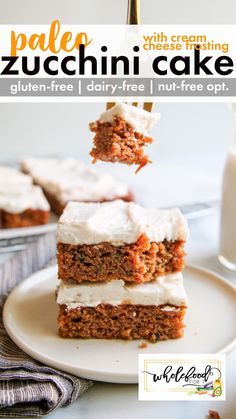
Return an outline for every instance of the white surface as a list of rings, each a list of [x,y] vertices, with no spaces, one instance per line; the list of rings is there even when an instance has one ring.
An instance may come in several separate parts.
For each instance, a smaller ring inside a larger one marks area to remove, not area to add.
[[[160,277],[155,280],[150,282],[137,284],[130,283],[126,283],[122,280],[118,279],[107,282],[93,283],[89,282],[78,284],[66,284],[61,281],[60,286],[58,291],[57,302],[62,305],[64,304],[69,308],[67,309],[83,306],[96,306],[102,303],[108,303],[114,305],[118,305],[127,301],[131,304],[154,305],[171,304],[177,306],[187,306],[187,300],[184,288],[182,273],[175,273]],[[169,307],[170,311],[175,309],[173,307]],[[164,310],[168,310],[167,306]]]
[[[119,117],[125,120],[128,124],[132,126],[135,132],[143,134],[145,136],[150,136],[149,131],[156,123],[160,119],[160,115],[154,112],[150,112],[146,111],[141,108],[133,106],[123,103],[116,103],[111,109],[107,110],[100,115],[99,120],[102,122],[112,122],[114,117]]]
[[[175,208],[167,210],[161,209],[146,209],[135,203],[118,200],[112,202],[98,203],[87,203],[69,202],[62,215],[59,220],[57,231],[57,242],[73,244],[85,244],[90,245],[105,242],[110,242],[113,246],[135,243],[143,233],[147,236],[151,242],[161,242],[164,240],[186,240],[188,236],[188,230],[187,223],[180,210]]]
[[[61,339],[57,334],[57,308],[55,300],[55,288],[58,282],[56,278],[56,266],[40,271],[18,285],[8,298],[4,307],[3,318],[6,329],[15,342],[26,352],[37,359],[50,365],[82,377],[109,382],[133,383],[137,382],[137,355],[141,350],[138,346],[140,341],[99,340]],[[151,353],[211,353],[223,351],[228,352],[232,350],[236,343],[236,290],[227,282],[212,273],[201,270],[196,267],[187,267],[185,271],[185,283],[190,306],[185,320],[186,326],[184,337],[180,339],[163,341],[148,345],[144,352]],[[203,295],[210,296],[210,299],[201,300]],[[213,321],[207,321],[209,313]],[[220,299],[220,310],[218,303]]]

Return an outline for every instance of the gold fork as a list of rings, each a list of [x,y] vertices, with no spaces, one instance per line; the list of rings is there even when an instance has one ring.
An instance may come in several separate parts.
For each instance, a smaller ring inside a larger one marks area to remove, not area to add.
[[[140,24],[140,0],[128,0],[127,17],[127,19],[126,23],[129,24]],[[153,103],[151,102],[144,102],[143,107],[143,109],[150,112],[152,111]],[[112,108],[115,104],[114,102],[108,102],[106,106],[106,110]],[[133,102],[132,105],[134,106],[138,106],[138,102]]]

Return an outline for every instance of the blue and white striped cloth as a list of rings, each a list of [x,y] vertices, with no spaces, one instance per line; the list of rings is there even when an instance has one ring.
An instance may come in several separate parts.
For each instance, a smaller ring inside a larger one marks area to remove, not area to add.
[[[6,333],[2,320],[2,310],[5,299],[11,290],[24,278],[28,276],[32,273],[46,266],[55,256],[55,233],[51,233],[41,237],[24,251],[7,260],[6,262],[0,265],[0,417],[15,417],[26,416],[37,417],[46,415],[59,407],[66,406],[72,403],[80,397],[92,384],[92,382],[65,373],[53,368],[44,365],[33,359],[16,346]]]

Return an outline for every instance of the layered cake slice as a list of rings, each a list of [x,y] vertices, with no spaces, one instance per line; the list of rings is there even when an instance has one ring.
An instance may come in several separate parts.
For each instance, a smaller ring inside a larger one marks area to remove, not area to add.
[[[12,228],[32,226],[44,224],[48,223],[50,209],[49,205],[40,187],[33,185],[30,176],[25,175],[13,168],[1,166],[0,169],[0,228]]]
[[[140,108],[122,103],[118,103],[114,106],[101,114],[100,118],[94,123],[90,123],[90,130],[95,133],[93,141],[93,147],[90,154],[93,158],[93,163],[99,160],[115,163],[118,162],[130,165],[134,164],[138,166],[137,172],[148,163],[150,162],[149,157],[144,154],[144,148],[154,140],[150,136],[149,131],[158,120],[159,118],[159,114],[149,112]]]
[[[159,276],[181,271],[184,265],[184,246],[188,233],[187,223],[180,211],[176,209],[161,210],[157,209],[146,209],[134,203],[118,200],[108,203],[82,203],[70,202],[65,209],[59,220],[57,232],[58,273],[61,280],[78,282],[85,281],[104,281],[121,278],[126,282],[133,282],[140,283],[154,280]]]
[[[128,201],[132,201],[133,197],[131,192],[126,184],[117,180],[111,175],[107,173],[101,173],[94,169],[73,158],[35,158],[29,157],[23,159],[21,163],[22,170],[33,178],[34,183],[42,187],[45,194],[50,204],[53,211],[60,215],[66,205],[69,201],[94,202],[98,202],[111,201],[118,198]]]
[[[160,277],[148,283],[136,284],[126,283],[120,279],[97,283],[85,282],[78,284],[61,282],[57,296],[57,301],[59,305],[58,326],[60,336],[66,338],[101,338],[111,339],[115,338],[122,339],[147,339],[153,342],[161,340],[178,338],[182,336],[184,327],[183,320],[187,304],[187,300],[183,284],[182,273],[176,273]]]

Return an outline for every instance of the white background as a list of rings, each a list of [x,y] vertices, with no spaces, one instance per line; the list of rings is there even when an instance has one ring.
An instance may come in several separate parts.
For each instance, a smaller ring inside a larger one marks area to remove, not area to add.
[[[172,175],[172,182],[169,174],[170,196],[176,189],[173,184],[176,178],[182,180],[178,182],[178,190],[181,196],[194,192],[194,200],[201,199],[203,189],[207,195],[220,191],[220,180],[230,138],[232,115],[225,104],[185,104],[168,103],[155,106],[162,115],[162,120],[151,133],[156,137],[155,144],[150,147],[150,152],[156,165],[146,169],[139,175],[138,182],[151,184],[149,179],[163,181],[167,173]],[[21,154],[70,154],[88,161],[88,154],[91,144],[91,136],[87,129],[88,122],[95,119],[103,109],[104,104],[0,104],[0,158],[11,160]],[[65,414],[72,418],[105,419],[113,419],[147,418],[201,419],[205,418],[209,408],[216,409],[222,413],[222,418],[235,419],[235,370],[236,356],[234,351],[227,359],[227,371],[228,397],[227,402],[192,402],[137,402],[137,386],[97,384],[90,390],[75,404],[65,410],[61,409],[52,415],[53,419],[64,418]],[[126,16],[126,0],[0,0],[0,23],[33,23],[38,24],[49,23],[57,17],[63,23],[80,24],[113,24],[124,23]],[[228,0],[199,0],[195,2],[187,0],[141,0],[142,24],[236,24],[236,2]],[[216,257],[218,248],[218,214],[213,218],[193,223],[191,227],[191,238],[188,249],[190,260],[224,273],[223,269],[217,267]],[[129,176],[133,169],[117,166],[116,171]],[[183,170],[191,170],[190,175],[177,176]],[[158,171],[161,166],[166,169],[161,179]],[[193,181],[197,184],[196,189],[192,188]],[[235,275],[230,277],[235,284]],[[154,183],[148,186],[153,188]]]

